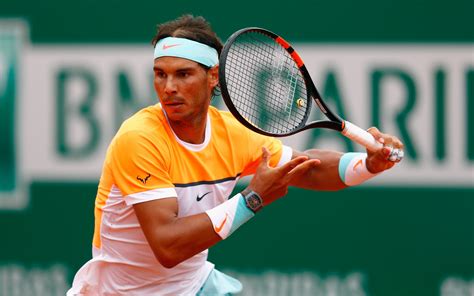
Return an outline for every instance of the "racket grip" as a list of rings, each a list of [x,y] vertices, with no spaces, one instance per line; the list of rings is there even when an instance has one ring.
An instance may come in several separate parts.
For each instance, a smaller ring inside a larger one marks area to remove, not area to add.
[[[371,151],[375,151],[383,147],[383,144],[377,141],[371,134],[359,127],[355,125],[348,121],[344,121],[344,128],[341,133],[345,136],[354,141],[365,147]]]

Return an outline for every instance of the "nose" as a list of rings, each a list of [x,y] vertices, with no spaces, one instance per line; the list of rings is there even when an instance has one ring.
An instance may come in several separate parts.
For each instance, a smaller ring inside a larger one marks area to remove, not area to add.
[[[170,75],[166,80],[165,84],[165,88],[164,89],[165,93],[169,95],[169,94],[173,94],[177,92],[176,84],[174,80]]]

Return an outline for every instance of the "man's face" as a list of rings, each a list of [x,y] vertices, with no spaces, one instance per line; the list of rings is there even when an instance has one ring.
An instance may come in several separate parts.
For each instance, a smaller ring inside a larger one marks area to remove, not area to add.
[[[212,89],[218,84],[217,71],[217,67],[207,71],[196,62],[182,58],[172,57],[162,57],[155,60],[154,65],[154,86],[163,107],[170,121],[178,122],[182,123],[186,122],[191,124],[200,120],[204,120],[210,103]]]

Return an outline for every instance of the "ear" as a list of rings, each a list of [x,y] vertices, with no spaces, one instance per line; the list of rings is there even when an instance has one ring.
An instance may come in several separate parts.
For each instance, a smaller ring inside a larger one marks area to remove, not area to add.
[[[208,70],[208,72],[209,84],[211,88],[215,88],[218,85],[219,81],[218,74],[219,66],[217,65]]]

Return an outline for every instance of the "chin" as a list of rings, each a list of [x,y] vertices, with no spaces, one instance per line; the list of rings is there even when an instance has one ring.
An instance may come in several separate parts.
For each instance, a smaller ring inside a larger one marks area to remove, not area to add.
[[[190,115],[183,112],[168,112],[168,110],[165,110],[167,115],[168,119],[173,122],[185,122],[190,120],[189,116]]]

